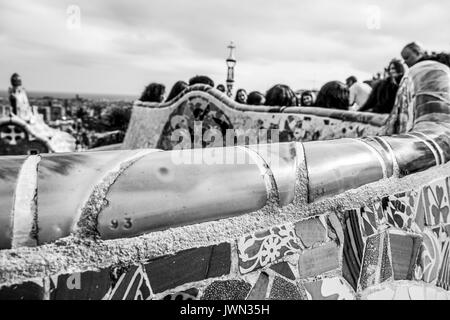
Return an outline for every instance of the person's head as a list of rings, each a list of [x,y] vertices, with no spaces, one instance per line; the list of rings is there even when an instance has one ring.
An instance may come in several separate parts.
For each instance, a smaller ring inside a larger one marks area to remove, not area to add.
[[[405,71],[404,65],[403,64],[400,60],[396,59],[392,59],[389,64],[388,69],[388,73],[390,77],[395,78],[396,78],[403,75]]]
[[[216,88],[218,90],[225,93],[226,91],[226,89],[224,85],[223,84],[219,84]]]
[[[166,99],[166,101],[170,101],[171,100],[180,94],[184,89],[188,87],[188,85],[186,82],[179,80],[181,81],[177,81],[173,86],[169,94]]]
[[[305,91],[301,94],[300,101],[301,106],[312,106],[314,103],[314,97],[311,91]]]
[[[235,100],[237,102],[242,104],[246,104],[247,102],[247,93],[245,89],[238,89],[236,93]]]
[[[20,75],[16,73],[15,73],[11,76],[10,81],[12,86],[15,87],[20,87],[22,85],[22,81]]]
[[[355,76],[351,76],[346,79],[346,84],[349,89],[353,84],[355,84],[357,82],[357,78]]]
[[[252,91],[254,92],[250,92],[247,98],[247,104],[250,105],[264,105],[265,101],[265,98],[263,94],[257,91]]]
[[[191,86],[197,84],[204,84],[214,87],[214,81],[210,78],[207,76],[200,75],[196,75],[189,80],[189,86]]]
[[[339,81],[331,81],[322,86],[318,94],[316,102],[317,107],[337,109],[348,110],[349,106],[349,90],[345,84]]]
[[[139,100],[145,102],[162,102],[164,99],[165,90],[165,86],[163,84],[157,83],[150,83],[144,90]]]
[[[290,87],[286,85],[281,84],[277,84],[268,90],[266,94],[266,100],[265,105],[272,106],[298,106],[298,99],[296,95]]]
[[[425,56],[425,52],[423,48],[418,44],[415,42],[413,42],[408,44],[402,49],[401,54],[401,55],[404,60],[404,61],[408,67],[412,67],[414,65]]]

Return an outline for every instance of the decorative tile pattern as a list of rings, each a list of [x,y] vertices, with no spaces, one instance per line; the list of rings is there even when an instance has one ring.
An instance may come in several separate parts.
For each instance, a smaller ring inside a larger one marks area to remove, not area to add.
[[[434,226],[440,223],[447,223],[449,220],[449,207],[450,209],[449,201],[448,178],[437,180],[431,183],[423,188],[425,211],[425,217],[426,225],[430,226]]]
[[[362,234],[365,238],[366,237],[370,236],[376,233],[378,228],[378,216],[376,211],[375,206],[366,206],[361,209],[361,224]],[[378,202],[378,208],[381,208],[380,204]]]
[[[206,288],[201,300],[244,300],[249,292],[251,288],[250,284],[244,281],[238,280],[227,280],[225,281],[216,281],[211,284]]]
[[[383,233],[377,234],[367,239],[363,258],[363,262],[359,282],[359,287],[363,290],[371,286],[379,284],[387,280],[391,279],[393,275],[392,266],[389,255],[389,243],[387,234],[384,231]]]
[[[445,243],[442,252],[443,252],[442,257],[442,261],[436,285],[446,290],[450,290],[450,238],[448,238]]]
[[[339,268],[339,251],[338,247],[336,243],[331,242],[323,245],[319,247],[309,250],[303,252],[300,256],[298,265],[300,278],[304,278],[313,277],[335,269]]]
[[[99,271],[88,271],[80,273],[61,275],[51,278],[50,285],[50,300],[101,300],[107,293],[111,289],[112,281],[110,274],[110,269],[103,269]]]
[[[426,229],[422,234],[423,240],[419,255],[418,262],[415,273],[415,279],[424,281],[428,283],[434,283],[437,279],[438,274],[442,259],[441,248],[441,244],[439,240],[436,236],[432,231]]]
[[[175,300],[182,301],[193,300],[197,300],[198,294],[199,293],[198,289],[194,288],[193,288],[180,292],[178,292],[166,295],[167,296],[164,296],[162,300]]]
[[[404,230],[411,230],[413,221],[414,221],[415,205],[416,199],[420,198],[419,197],[419,193],[412,191],[397,194],[393,196],[386,197],[382,199],[384,212],[387,220],[387,223],[392,226]]]
[[[270,268],[279,274],[291,280],[295,280],[295,276],[290,266],[287,262],[282,262],[271,266]]]
[[[325,227],[321,222],[320,218],[316,217],[301,221],[295,224],[295,230],[296,234],[301,240],[304,246],[308,248],[312,246],[317,243],[325,242],[327,239],[327,231]]]
[[[192,249],[180,252],[173,256],[164,257],[153,260],[146,264],[145,268],[153,290],[154,294],[188,283],[229,274],[231,265],[231,247],[229,243],[223,243],[219,245]]]
[[[310,300],[355,300],[355,295],[351,288],[346,284],[344,280],[339,277],[333,277],[307,283],[304,284],[306,291],[307,298]]]
[[[345,239],[343,228],[341,223],[339,219],[334,212],[330,212],[328,215],[327,219],[328,231],[328,237],[333,240],[335,240],[334,234],[336,235],[339,242],[339,245],[342,245],[344,243]]]
[[[422,242],[422,238],[420,236],[411,234],[399,234],[391,232],[389,236],[392,261],[392,265],[394,274],[394,280],[413,280],[413,273],[415,265],[419,252],[420,247]]]
[[[299,239],[296,237],[294,227],[293,225],[284,225],[286,226],[276,227],[266,231],[241,238],[237,241],[239,262],[239,269],[242,274],[248,273],[257,269],[263,267],[280,259],[286,255],[293,254],[299,251],[301,248],[298,243]]]
[[[0,300],[40,300],[44,299],[44,290],[43,286],[38,284],[34,282],[28,281],[30,282],[25,282],[21,284],[17,284],[10,286],[4,286],[0,287]]]
[[[390,282],[392,283],[387,283],[379,288],[367,290],[361,294],[361,299],[374,300],[448,300],[450,296],[446,291],[440,288],[426,284],[414,282]]]
[[[347,210],[344,215],[344,233],[343,262],[342,271],[344,277],[352,287],[356,291],[358,280],[359,278],[364,246],[361,233],[359,226],[358,214],[358,210]]]
[[[269,283],[269,277],[266,272],[261,272],[257,281],[256,282],[247,298],[247,300],[263,300],[265,299]]]
[[[271,290],[269,297],[270,300],[304,300],[297,287],[292,283],[280,277],[275,277]]]
[[[105,298],[111,300],[149,300],[152,295],[150,286],[149,281],[145,272],[142,266],[138,265],[139,266],[132,266],[126,270],[115,270],[115,272],[118,277],[118,279],[111,291]]]

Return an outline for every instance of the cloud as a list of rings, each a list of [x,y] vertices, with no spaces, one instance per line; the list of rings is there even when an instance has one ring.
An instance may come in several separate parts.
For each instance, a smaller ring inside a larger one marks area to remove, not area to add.
[[[432,50],[450,50],[446,31],[450,30],[448,15],[450,5],[449,1],[389,0],[372,1],[292,0],[269,1],[253,0],[240,1],[224,0],[133,0],[129,1],[109,0],[90,1],[86,0],[68,1],[42,0],[24,3],[17,1],[1,2],[0,7],[0,44],[2,51],[0,82],[5,87],[12,72],[21,72],[28,88],[33,90],[114,93],[139,93],[148,82],[157,81],[170,86],[177,80],[188,78],[196,74],[209,74],[218,83],[224,83],[226,75],[225,59],[228,53],[226,47],[231,39],[237,44],[236,86],[266,91],[274,83],[285,83],[295,88],[317,87],[331,79],[343,79],[352,73],[364,79],[379,71],[394,57],[398,57],[402,45],[413,40],[421,41]],[[81,30],[67,29],[67,6],[77,4],[81,10]],[[373,30],[368,28],[369,8],[374,5],[379,6],[381,29]]]

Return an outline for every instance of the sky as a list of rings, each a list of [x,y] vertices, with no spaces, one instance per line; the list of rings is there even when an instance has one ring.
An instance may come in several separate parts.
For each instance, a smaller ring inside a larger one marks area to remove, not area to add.
[[[10,75],[15,72],[21,74],[25,88],[30,91],[125,94],[139,96],[145,86],[151,82],[165,83],[168,92],[176,80],[186,80],[197,74],[209,75],[217,84],[225,82],[229,41],[233,41],[236,47],[235,87],[264,92],[276,83],[286,84],[295,89],[318,88],[329,80],[344,80],[351,74],[363,80],[382,70],[393,57],[400,57],[400,49],[408,42],[419,41],[429,50],[450,51],[450,18],[450,1],[446,0],[328,0],[90,0],[0,0],[0,89],[8,89]]]

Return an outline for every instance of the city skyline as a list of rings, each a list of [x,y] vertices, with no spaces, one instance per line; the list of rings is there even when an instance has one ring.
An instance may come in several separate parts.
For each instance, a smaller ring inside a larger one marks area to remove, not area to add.
[[[0,43],[3,57],[0,61],[0,89],[8,89],[10,75],[15,71],[22,75],[25,88],[34,91],[138,95],[149,82],[163,82],[168,92],[175,81],[188,79],[197,74],[209,75],[217,84],[225,84],[227,47],[231,40],[235,43],[237,63],[235,71],[236,81],[235,88],[264,91],[276,83],[285,83],[294,89],[319,87],[328,80],[342,80],[352,74],[364,80],[383,70],[391,58],[398,57],[403,44],[414,40],[422,43],[430,50],[448,50],[449,46],[444,29],[450,29],[450,23],[446,16],[450,6],[449,2],[395,1],[360,1],[356,4],[347,0],[336,2],[322,0],[316,1],[290,1],[274,2],[248,1],[241,3],[234,1],[151,1],[120,2],[116,1],[56,1],[47,0],[36,2],[3,2],[0,6]],[[80,9],[79,22],[74,8]]]

